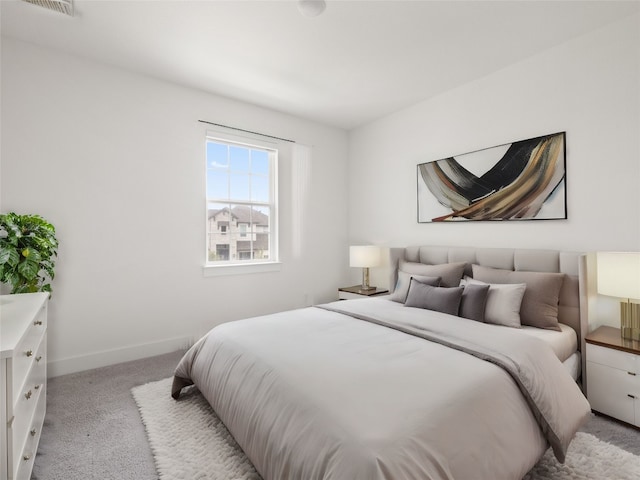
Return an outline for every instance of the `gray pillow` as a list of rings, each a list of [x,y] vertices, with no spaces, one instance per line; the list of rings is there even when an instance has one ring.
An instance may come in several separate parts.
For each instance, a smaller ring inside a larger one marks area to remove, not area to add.
[[[437,265],[430,265],[414,262],[408,262],[400,259],[399,264],[399,270],[411,274],[436,277],[441,277],[441,286],[446,287],[458,287],[467,262],[441,264]]]
[[[465,287],[436,287],[424,284],[412,279],[406,301],[404,306],[421,308],[436,311],[457,316],[464,288]]]
[[[404,303],[406,300],[410,285],[411,279],[413,278],[422,283],[433,286],[440,286],[440,277],[435,277],[418,275],[414,275],[400,271],[398,273],[398,279],[393,293],[390,299],[397,302]]]
[[[471,283],[465,285],[461,300],[459,312],[459,316],[465,318],[481,322],[485,322],[485,311],[490,285],[470,284]]]
[[[560,293],[565,275],[561,273],[518,271],[496,269],[473,264],[472,268],[474,279],[490,283],[501,283],[505,284],[524,283],[526,287],[520,310],[521,324],[540,328],[561,331],[558,322],[558,306]]]

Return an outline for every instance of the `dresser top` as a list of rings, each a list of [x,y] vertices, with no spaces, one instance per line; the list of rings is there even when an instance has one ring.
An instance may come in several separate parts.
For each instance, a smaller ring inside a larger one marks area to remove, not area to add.
[[[33,293],[6,295],[0,295],[0,358],[10,357],[18,344],[28,329],[29,322],[33,320],[46,301],[49,297],[49,293],[43,292]]]
[[[588,334],[584,340],[588,343],[636,354],[640,354],[640,341],[636,341],[622,338],[620,329],[607,326],[601,326],[594,331]]]

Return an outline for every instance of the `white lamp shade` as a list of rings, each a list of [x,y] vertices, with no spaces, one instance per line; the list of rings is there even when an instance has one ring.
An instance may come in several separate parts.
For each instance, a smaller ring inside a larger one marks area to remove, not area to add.
[[[632,299],[640,299],[640,252],[597,252],[597,292],[603,295]]]
[[[375,246],[350,246],[350,267],[360,267],[364,268],[369,267],[374,267],[380,265],[381,261],[381,252],[379,247]]]

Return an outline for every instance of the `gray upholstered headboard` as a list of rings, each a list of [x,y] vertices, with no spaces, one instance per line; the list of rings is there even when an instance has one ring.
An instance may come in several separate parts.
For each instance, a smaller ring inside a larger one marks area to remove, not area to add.
[[[468,262],[466,275],[472,275],[471,265],[476,264],[488,267],[518,271],[527,271],[565,273],[566,277],[560,293],[558,320],[574,329],[578,335],[580,351],[584,352],[584,336],[588,333],[586,305],[586,257],[583,253],[548,250],[491,248],[428,246],[413,246],[411,247],[390,249],[390,280],[389,284],[392,290],[397,283],[397,268],[399,259],[428,264],[438,264],[460,262]]]

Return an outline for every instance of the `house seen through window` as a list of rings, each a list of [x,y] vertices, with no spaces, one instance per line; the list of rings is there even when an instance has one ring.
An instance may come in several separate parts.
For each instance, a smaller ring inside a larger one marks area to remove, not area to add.
[[[269,262],[277,261],[276,234],[276,183],[275,172],[277,164],[277,150],[260,145],[239,143],[207,136],[206,147],[207,236],[207,265],[215,265]]]

